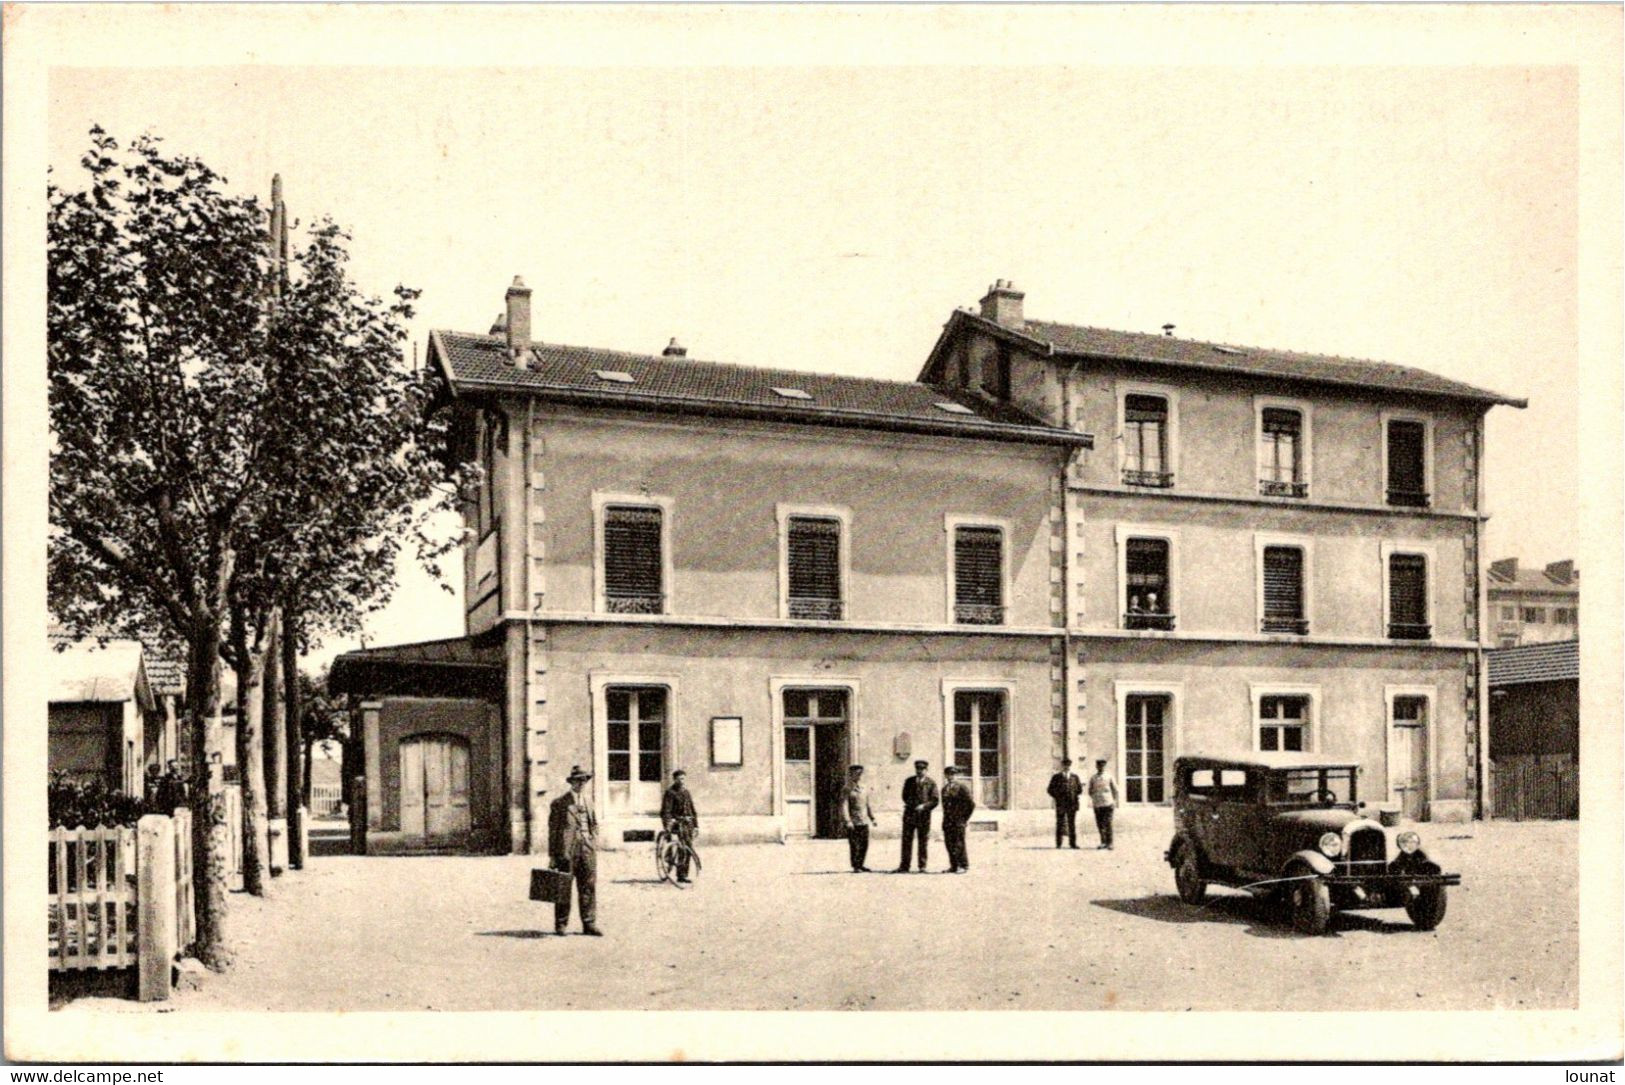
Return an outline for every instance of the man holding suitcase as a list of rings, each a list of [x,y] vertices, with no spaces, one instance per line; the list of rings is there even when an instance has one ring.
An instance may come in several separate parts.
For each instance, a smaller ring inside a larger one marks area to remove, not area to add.
[[[584,935],[602,935],[596,924],[596,854],[597,824],[594,812],[583,794],[584,785],[593,775],[574,765],[567,779],[570,790],[551,803],[549,819],[549,855],[553,869],[570,873],[573,877],[579,902]],[[555,933],[565,935],[571,912],[571,896],[566,890],[555,903]]]

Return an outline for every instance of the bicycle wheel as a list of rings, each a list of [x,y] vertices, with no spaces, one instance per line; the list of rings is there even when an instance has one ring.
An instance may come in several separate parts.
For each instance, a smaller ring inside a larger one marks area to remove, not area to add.
[[[689,862],[689,881],[697,881],[700,873],[702,865],[698,851],[691,845],[688,846]]]
[[[672,881],[675,877],[675,849],[677,843],[668,832],[662,832],[656,836],[655,845],[655,860],[657,874],[661,881]]]

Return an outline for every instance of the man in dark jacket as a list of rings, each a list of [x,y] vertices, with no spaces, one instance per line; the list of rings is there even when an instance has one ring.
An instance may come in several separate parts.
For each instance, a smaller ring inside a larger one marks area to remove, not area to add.
[[[901,855],[898,873],[908,872],[911,843],[917,836],[917,872],[925,872],[927,865],[927,846],[932,812],[938,804],[938,792],[935,782],[926,775],[927,761],[918,759],[915,763],[916,774],[905,781],[902,792],[903,806],[903,821]]]
[[[968,872],[968,853],[966,843],[966,827],[976,805],[969,784],[960,777],[958,767],[950,765],[945,768],[945,781],[941,791],[942,821],[945,844],[950,863],[949,873]]]
[[[1078,848],[1076,836],[1076,821],[1083,785],[1078,776],[1072,772],[1070,759],[1063,759],[1060,771],[1053,775],[1048,787],[1048,794],[1053,800],[1056,818],[1055,838],[1057,850],[1062,846],[1064,836],[1074,850]]]
[[[597,824],[595,815],[582,792],[584,784],[593,776],[575,765],[567,778],[570,789],[551,803],[549,817],[549,852],[552,868],[572,873],[580,906],[584,934],[597,936],[602,933],[596,925],[596,862]],[[567,892],[555,905],[555,929],[557,934],[564,935],[570,917],[571,900]]]
[[[698,826],[696,810],[691,793],[686,790],[684,770],[678,769],[673,772],[671,786],[665,791],[662,802],[661,815],[662,824],[667,831],[675,834],[687,845],[692,846],[694,835]],[[689,882],[689,851],[685,849],[679,853],[677,865],[677,880],[680,884]]]

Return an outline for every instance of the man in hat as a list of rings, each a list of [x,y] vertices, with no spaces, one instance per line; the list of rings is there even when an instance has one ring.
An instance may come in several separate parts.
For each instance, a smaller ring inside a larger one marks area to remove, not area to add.
[[[966,843],[966,827],[976,805],[969,784],[960,776],[958,766],[950,765],[945,768],[945,781],[941,791],[942,821],[945,844],[950,863],[949,873],[968,872],[968,853]]]
[[[853,872],[867,872],[866,859],[871,828],[875,822],[870,800],[869,790],[862,780],[864,770],[862,765],[851,765],[848,771],[848,780],[837,807],[839,824],[848,838],[850,862]]]
[[[678,836],[685,845],[692,846],[694,835],[698,828],[697,813],[692,796],[685,786],[686,772],[680,768],[672,773],[672,784],[665,792],[662,799],[661,818],[664,829]],[[677,880],[680,884],[689,882],[689,851],[685,848],[680,852],[677,867]]]
[[[1071,759],[1062,759],[1060,771],[1052,776],[1047,793],[1052,798],[1056,817],[1055,841],[1057,850],[1062,847],[1063,836],[1069,841],[1071,848],[1077,849],[1076,828],[1076,818],[1083,786],[1078,776],[1071,771]]]
[[[570,789],[551,803],[549,819],[549,852],[552,868],[572,873],[579,902],[584,935],[598,936],[602,934],[596,925],[596,848],[597,824],[595,815],[583,793],[583,786],[593,775],[574,765],[567,779]],[[555,932],[564,935],[570,917],[571,901],[566,893],[555,905]]]
[[[1087,785],[1100,838],[1099,849],[1111,850],[1113,845],[1112,821],[1114,809],[1118,801],[1118,794],[1115,782],[1106,770],[1107,759],[1097,759],[1096,771]]]
[[[925,872],[927,864],[927,846],[932,812],[938,804],[938,794],[935,782],[926,775],[927,761],[918,759],[915,763],[916,774],[905,781],[902,792],[903,806],[903,832],[899,873],[908,872],[911,843],[917,836],[917,872]]]

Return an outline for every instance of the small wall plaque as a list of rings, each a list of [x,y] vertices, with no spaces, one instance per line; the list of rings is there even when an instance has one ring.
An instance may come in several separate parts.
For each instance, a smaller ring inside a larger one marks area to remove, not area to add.
[[[742,765],[742,717],[712,717],[711,722],[711,765],[718,767],[734,767]]]
[[[907,731],[898,733],[894,740],[894,756],[900,759],[909,757],[911,752],[911,736]]]

